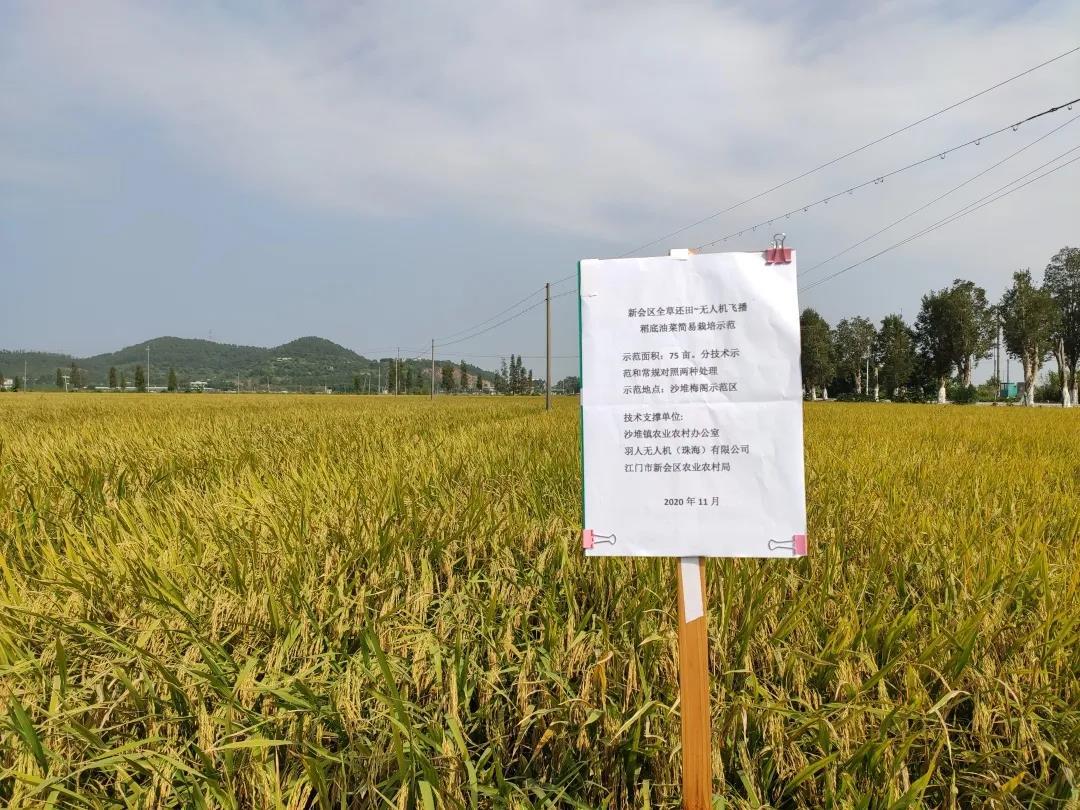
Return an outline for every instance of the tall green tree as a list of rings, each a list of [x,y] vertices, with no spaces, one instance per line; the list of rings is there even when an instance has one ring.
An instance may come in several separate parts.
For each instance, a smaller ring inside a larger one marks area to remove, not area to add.
[[[869,319],[859,316],[842,319],[837,325],[834,335],[835,346],[834,353],[838,373],[854,381],[856,394],[862,394],[864,383],[863,377],[870,358],[876,336],[875,327]]]
[[[564,394],[572,395],[580,393],[580,379],[577,375],[566,377],[558,383],[557,389]]]
[[[525,369],[523,362],[523,358],[520,354],[518,357],[518,394],[531,394],[532,374],[531,369]]]
[[[170,367],[167,380],[167,391],[174,392],[178,390],[178,384],[177,377],[174,368]]]
[[[994,309],[989,303],[984,289],[967,280],[956,279],[947,292],[951,314],[950,335],[952,358],[962,385],[970,387],[974,365],[979,361],[990,357],[995,341],[997,324]]]
[[[1051,293],[1046,289],[1040,288],[1033,283],[1030,270],[1026,269],[1013,274],[1013,284],[1003,295],[1000,305],[1002,332],[1007,350],[1011,355],[1019,358],[1022,365],[1025,385],[1024,400],[1026,405],[1034,405],[1035,378],[1044,360],[1052,348],[1057,331],[1060,313]]]
[[[361,378],[359,374],[354,374],[352,380],[352,389],[354,394],[360,394],[362,389],[361,382]]]
[[[441,367],[442,388],[447,393],[452,392],[454,388],[454,368],[452,364],[448,363],[444,363]]]
[[[507,393],[509,388],[509,368],[506,360],[504,357],[501,361],[500,371],[495,380],[495,385],[497,393]]]
[[[75,362],[72,362],[69,369],[69,381],[71,389],[80,389],[83,385],[82,377],[80,371],[80,370]]]
[[[117,388],[118,383],[117,370],[114,366],[110,366],[108,373],[108,385],[111,390]]]
[[[65,384],[63,371],[61,368],[57,368],[56,373],[55,386],[59,389],[65,388]]]
[[[137,365],[135,371],[135,378],[134,376],[136,390],[140,392],[145,392],[147,388],[145,372],[141,365]]]
[[[911,330],[900,315],[890,314],[883,319],[875,341],[874,360],[878,370],[878,378],[889,398],[896,399],[908,384],[915,367],[914,337]]]
[[[466,361],[462,359],[459,365],[460,389],[463,392],[467,392],[468,388],[468,375]]]
[[[1045,270],[1043,286],[1051,295],[1059,311],[1058,322],[1053,349],[1058,364],[1062,390],[1062,404],[1066,407],[1079,404],[1077,375],[1080,368],[1080,248],[1063,247],[1050,260]]]
[[[126,391],[126,373],[121,372],[119,376],[119,389],[122,391]]]
[[[946,386],[954,365],[953,341],[954,319],[953,305],[948,289],[925,294],[922,298],[920,310],[915,322],[916,346],[920,356],[933,378],[938,388],[938,403],[946,403]]]
[[[388,361],[386,380],[386,387],[387,393],[394,393],[397,389],[397,382],[398,366],[396,358],[390,358]]]
[[[23,380],[20,376],[16,376],[13,381],[13,391],[18,392],[22,390],[23,386]]]
[[[483,379],[482,375],[478,369],[475,380],[475,388],[477,392],[483,392]]]
[[[836,368],[833,353],[833,341],[830,327],[823,317],[813,309],[806,308],[800,316],[802,378],[804,386],[809,392],[811,399],[817,399],[817,391],[819,387],[824,388],[835,375]]]

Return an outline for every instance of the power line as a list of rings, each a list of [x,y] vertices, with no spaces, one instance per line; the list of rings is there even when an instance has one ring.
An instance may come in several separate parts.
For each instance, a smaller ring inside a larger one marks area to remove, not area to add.
[[[828,258],[798,273],[804,280],[810,273],[855,248],[873,239],[931,206],[1012,159],[1077,120],[1080,115],[1073,117],[983,170],[931,200],[892,222],[879,230],[839,251]]]
[[[422,352],[425,350],[414,347],[400,347],[392,346],[390,347],[383,347],[360,349],[351,349],[358,354],[365,355],[371,354],[371,359],[377,360],[380,359],[394,359],[391,355],[379,359],[376,355],[383,352],[396,352],[399,348],[404,351],[409,352]]]
[[[1015,131],[1025,124],[1063,109],[1072,109],[1072,105],[1080,102],[1080,97],[1078,97],[1066,102],[1032,114],[1026,118],[1003,126],[999,129],[970,139],[961,144],[944,150],[935,151],[927,157],[899,167],[885,174],[877,175],[856,185],[841,190],[815,201],[801,205],[785,213],[776,215],[768,219],[763,220],[754,225],[747,226],[741,230],[730,233],[725,236],[698,246],[697,250],[707,247],[711,247],[720,242],[725,242],[730,239],[741,236],[748,231],[753,231],[763,227],[770,226],[779,219],[786,219],[795,214],[808,212],[813,207],[820,205],[827,205],[829,200],[834,200],[844,194],[850,194],[858,190],[867,186],[874,186],[883,184],[888,178],[908,171],[916,167],[934,160],[944,160],[948,154],[973,145],[977,146],[981,145],[982,141],[1000,134],[1008,130]],[[1059,130],[1064,126],[1077,119],[1074,117],[1045,134],[1034,140],[1026,146],[1013,152],[1009,157],[997,163],[951,190],[946,192],[941,197],[931,201],[925,207],[929,206],[956,190],[965,186],[984,174],[992,170],[1006,161],[1011,159],[1032,146],[1039,143],[1040,140],[1051,135]],[[564,275],[565,276],[552,284],[561,284],[564,282],[577,277],[577,271]],[[820,263],[823,264],[847,252],[852,247],[849,247],[832,257]],[[891,225],[873,235],[876,235],[892,227],[913,214],[909,214]],[[624,258],[631,254],[623,254],[620,258]],[[856,248],[861,242],[851,246]],[[636,253],[638,248],[629,253]],[[917,213],[922,210],[920,209],[912,213]],[[873,237],[867,237],[867,239],[873,239]]]
[[[543,287],[536,289],[520,300],[506,308],[497,312],[488,319],[475,324],[467,328],[461,329],[439,338],[435,338],[435,345],[438,346],[438,341],[457,336],[464,332],[471,332],[471,330],[489,323],[498,318],[498,316],[506,313],[522,305],[531,297],[544,292]],[[554,287],[578,275],[576,271],[562,278],[550,284]]]
[[[799,289],[799,294],[812,290],[841,275],[886,253],[966,216],[986,206],[994,203],[1029,185],[1054,173],[1079,160],[1078,156],[1006,192],[997,194],[1002,190],[1044,167],[1079,149],[1079,145],[1059,155],[1052,160],[983,197],[916,233],[872,255]]]
[[[732,205],[624,253],[618,258],[623,258],[713,219],[824,169],[943,114],[1070,55],[1080,50],[1079,45],[1062,53],[867,143]],[[501,316],[518,308],[543,291],[541,287],[487,319],[434,340],[437,346],[448,347],[475,338],[524,315],[544,302],[539,301],[494,323]],[[993,136],[1011,127],[1015,130],[1022,124],[1053,112],[1080,99],[1039,113],[996,131],[929,157],[859,185],[801,207],[804,211],[813,206],[824,204],[840,194],[849,193],[872,183],[882,183],[886,178],[924,163],[934,158],[943,158],[951,152]],[[759,226],[752,226],[744,230],[703,245],[707,247]],[[553,287],[576,277],[576,271],[553,282]],[[797,213],[799,208],[760,224],[770,224],[776,219]],[[553,300],[577,291],[572,290],[552,297]]]
[[[1080,46],[1076,46],[1052,58],[1008,78],[889,133],[756,194],[689,224],[643,244],[617,257],[623,258],[698,226],[800,180],[874,146],[999,88],[1070,55],[1080,50]]]
[[[505,354],[473,354],[468,353],[455,355],[464,359],[500,359],[508,356]],[[579,359],[579,355],[552,355],[552,359]],[[526,359],[545,359],[546,355],[514,355]]]
[[[516,308],[538,294],[543,292],[545,288],[542,287],[530,293],[520,300],[502,310],[489,318],[465,328],[454,332],[436,339],[437,342],[451,338],[485,325],[502,315]]]
[[[500,321],[488,327],[469,335],[441,344],[436,344],[436,348],[443,348],[467,341],[478,336],[486,333],[502,325],[522,316],[545,303],[544,301],[538,301],[523,310]]]
[[[500,326],[524,315],[545,303],[545,301],[541,300],[510,316],[492,325],[468,335],[454,340],[443,343],[436,342],[436,348],[443,348],[467,341],[486,333]],[[552,296],[551,300],[555,300],[571,294],[577,293],[575,289]]]
[[[979,145],[981,141],[986,140],[1010,129],[1016,131],[1021,125],[1064,109],[1071,109],[1072,105],[1080,101],[1078,97],[995,130],[944,150],[937,151],[926,157],[900,167],[814,201],[800,206],[699,246],[699,250],[755,230],[760,227],[770,226],[777,220],[790,218],[793,214],[804,213],[815,207],[828,204],[829,201],[845,195],[852,195],[855,191],[871,185],[883,184],[885,180],[936,159],[944,159],[947,155],[972,145]]]
[[[951,223],[971,213],[995,202],[1055,172],[1080,159],[1080,157],[1075,158],[1006,192],[998,194],[1003,190],[1067,155],[1078,150],[1080,145],[1065,152],[1027,173],[1000,187],[991,193],[972,202],[933,224],[878,252],[821,279],[815,281],[799,290],[800,293],[809,291],[850,270],[920,237]]]

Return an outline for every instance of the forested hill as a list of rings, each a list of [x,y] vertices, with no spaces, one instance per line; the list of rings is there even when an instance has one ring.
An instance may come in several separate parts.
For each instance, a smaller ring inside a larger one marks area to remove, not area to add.
[[[234,390],[239,376],[242,389],[265,389],[268,382],[272,390],[320,389],[325,386],[338,390],[352,389],[356,376],[363,378],[363,387],[374,391],[381,376],[384,385],[392,372],[392,359],[383,357],[380,372],[379,359],[366,357],[326,339],[318,337],[303,337],[282,345],[269,348],[218,343],[209,340],[172,337],[159,337],[109,353],[80,358],[58,353],[11,351],[0,351],[0,372],[9,379],[22,375],[25,359],[31,387],[40,388],[55,386],[57,369],[69,370],[74,362],[83,387],[108,385],[110,367],[130,385],[134,383],[136,366],[146,367],[148,345],[150,349],[150,386],[165,386],[170,368],[175,371],[179,385],[185,387],[194,381],[204,381],[212,388]],[[410,382],[419,389],[422,374],[430,375],[430,360],[408,362]],[[493,375],[469,365],[469,374],[482,373],[485,379]],[[403,360],[402,384],[406,375]]]

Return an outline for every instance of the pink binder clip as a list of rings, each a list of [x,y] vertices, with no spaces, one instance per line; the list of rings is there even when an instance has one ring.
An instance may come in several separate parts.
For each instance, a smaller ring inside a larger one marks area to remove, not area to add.
[[[582,533],[582,546],[584,550],[588,550],[593,549],[595,545],[602,544],[609,544],[614,545],[616,541],[616,534],[606,535],[596,534],[592,529],[585,529]],[[603,539],[595,539],[597,538],[605,538]]]
[[[797,556],[805,556],[807,553],[807,536],[804,534],[797,534],[792,536],[790,541],[778,541],[771,538],[768,542],[768,547],[770,551],[781,549],[791,551],[792,555]]]
[[[791,263],[792,249],[784,247],[785,233],[779,233],[774,235],[773,246],[765,250],[765,260],[766,264]]]

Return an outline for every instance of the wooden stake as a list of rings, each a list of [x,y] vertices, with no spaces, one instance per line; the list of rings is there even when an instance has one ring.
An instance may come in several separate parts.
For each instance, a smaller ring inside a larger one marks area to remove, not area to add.
[[[707,624],[704,608],[706,603],[705,573],[702,557],[684,557],[679,560],[679,673],[680,680],[683,763],[683,807],[687,810],[708,810],[712,807],[711,726],[709,700]]]

